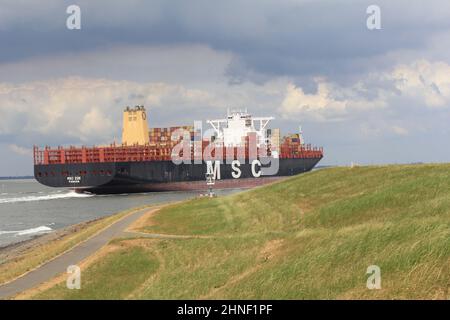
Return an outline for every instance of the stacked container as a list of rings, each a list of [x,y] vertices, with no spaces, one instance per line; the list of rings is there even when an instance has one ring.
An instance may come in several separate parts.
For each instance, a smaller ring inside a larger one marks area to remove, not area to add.
[[[185,130],[189,132],[191,142],[194,138],[193,126],[175,126],[177,127],[159,128],[149,128],[149,139],[150,145],[154,145],[160,147],[166,147],[171,148],[177,144],[181,139],[179,139],[176,141],[172,141],[172,134],[177,130],[181,129]]]
[[[299,154],[301,150],[302,146],[300,140],[300,135],[298,134],[291,134],[284,137],[283,137],[281,145],[281,156],[284,158],[297,157]]]
[[[275,151],[279,152],[280,150],[280,139],[281,141],[280,134],[280,129],[278,128],[274,129],[267,129],[267,138],[269,146],[268,146],[271,151]]]

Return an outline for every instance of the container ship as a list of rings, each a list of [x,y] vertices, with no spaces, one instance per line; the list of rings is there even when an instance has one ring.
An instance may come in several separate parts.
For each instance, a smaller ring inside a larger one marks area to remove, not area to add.
[[[123,113],[122,144],[114,143],[106,146],[80,147],[33,147],[34,174],[37,181],[47,186],[60,188],[65,187],[80,192],[104,194],[161,191],[204,190],[212,183],[216,189],[231,188],[245,188],[257,186],[312,170],[323,157],[323,149],[304,143],[301,131],[281,137],[279,129],[271,129],[267,127],[273,117],[254,117],[245,110],[228,111],[226,119],[206,120],[210,128],[203,133],[201,126],[202,122],[189,126],[181,126],[165,128],[149,128],[146,111],[143,106],[125,107]]]

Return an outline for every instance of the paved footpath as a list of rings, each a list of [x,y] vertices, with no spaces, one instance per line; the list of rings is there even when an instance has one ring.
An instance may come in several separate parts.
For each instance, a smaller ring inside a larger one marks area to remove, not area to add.
[[[135,221],[148,212],[158,210],[158,208],[150,209],[147,208],[133,213],[126,216],[87,240],[79,244],[72,249],[66,252],[23,276],[6,284],[0,286],[0,299],[6,299],[19,293],[32,288],[40,284],[53,278],[59,274],[66,272],[69,265],[76,265],[97,251],[111,240],[120,235]]]

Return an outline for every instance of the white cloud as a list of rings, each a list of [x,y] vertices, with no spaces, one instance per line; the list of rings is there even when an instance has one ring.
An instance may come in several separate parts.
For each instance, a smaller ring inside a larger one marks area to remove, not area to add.
[[[27,148],[22,147],[15,144],[9,144],[8,147],[10,150],[19,155],[26,156],[31,156],[32,154],[32,150]]]
[[[404,103],[413,101],[424,107],[450,107],[450,65],[444,62],[431,62],[424,60],[419,60],[407,65],[403,64],[397,65],[393,69],[370,74],[352,85],[346,87],[335,83],[329,82],[321,78],[316,79],[317,89],[315,93],[306,94],[301,87],[297,87],[291,83],[287,85],[285,96],[279,111],[287,118],[295,115],[319,121],[344,120],[358,112],[383,108],[396,108],[403,99]],[[400,130],[393,130],[399,134]]]
[[[80,133],[80,139],[83,141],[87,141],[94,136],[104,138],[109,137],[112,132],[114,132],[113,127],[112,121],[108,118],[106,114],[102,112],[98,107],[94,107],[84,115],[79,129]]]
[[[346,100],[339,101],[334,98],[329,94],[332,89],[329,84],[319,79],[317,82],[318,86],[316,94],[305,94],[301,88],[296,88],[291,83],[288,87],[288,91],[290,94],[290,98],[288,95],[288,98],[296,100],[302,104],[301,108],[304,108],[312,110],[318,110],[326,108],[341,109],[345,108]],[[291,101],[285,101],[287,107],[291,107],[292,103],[288,103]]]
[[[55,80],[27,83],[14,85],[10,84],[0,84],[0,133],[14,135],[31,135],[35,133],[50,136],[55,135],[76,138],[82,141],[92,140],[92,143],[105,140],[110,140],[120,132],[120,118],[123,107],[127,105],[144,104],[150,109],[172,104],[195,107],[199,104],[208,105],[214,105],[214,98],[209,92],[198,89],[190,89],[180,85],[174,85],[163,83],[139,83],[128,81],[118,81],[102,79],[67,78]]]
[[[311,120],[320,121],[341,121],[346,119],[353,112],[375,108],[381,108],[386,106],[386,102],[380,99],[371,100],[365,97],[361,92],[360,83],[355,84],[353,87],[347,88],[328,82],[323,79],[316,79],[317,87],[317,92],[307,95],[301,87],[297,87],[291,83],[287,85],[286,94],[279,110],[283,117],[288,118],[294,115],[300,116]]]
[[[313,93],[308,93],[301,87],[295,86],[290,78],[276,78],[261,85],[246,82],[236,85],[230,85],[226,82],[206,83],[193,85],[164,82],[139,82],[133,81],[75,77],[21,83],[17,84],[0,83],[0,134],[25,138],[38,134],[44,141],[31,140],[37,144],[52,143],[54,137],[60,137],[59,141],[67,140],[90,144],[120,141],[121,111],[125,105],[144,104],[149,110],[151,127],[162,123],[152,123],[153,115],[158,112],[158,118],[173,117],[172,123],[185,123],[188,109],[190,115],[196,112],[220,115],[229,107],[247,107],[256,115],[280,115],[285,119],[318,122],[355,120],[363,124],[367,113],[379,110],[386,114],[400,105],[407,105],[412,101],[424,108],[432,108],[449,106],[450,96],[450,66],[442,62],[431,62],[420,60],[407,65],[399,65],[391,70],[371,74],[348,86],[342,86],[319,77],[315,79],[318,89]],[[399,135],[407,135],[412,129],[413,123],[402,124],[401,128],[385,116],[384,131]],[[365,126],[360,126],[360,132],[366,136],[379,135],[373,129],[381,125],[372,123]]]
[[[442,107],[449,106],[450,98],[450,65],[443,62],[435,62],[433,63],[426,60],[418,60],[409,65],[400,65],[395,68],[392,73],[392,77],[397,81],[397,87],[402,93],[404,95],[418,99],[424,103],[427,107]]]
[[[406,136],[410,133],[409,132],[406,128],[399,126],[395,125],[391,127],[392,132],[393,132],[398,135],[402,136]]]

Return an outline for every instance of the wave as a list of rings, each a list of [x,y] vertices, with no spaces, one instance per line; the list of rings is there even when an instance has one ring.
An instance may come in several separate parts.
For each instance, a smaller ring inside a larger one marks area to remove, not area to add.
[[[77,193],[74,191],[70,191],[72,192],[62,193],[58,193],[45,195],[31,196],[14,197],[8,198],[0,198],[0,204],[3,203],[11,203],[24,202],[37,201],[54,200],[58,199],[79,198],[85,198],[94,196],[93,194]]]
[[[37,227],[23,230],[11,231],[0,231],[0,235],[7,234],[12,234],[15,236],[21,236],[34,234],[41,233],[48,233],[52,231],[53,231],[53,229],[47,226],[41,226]]]

